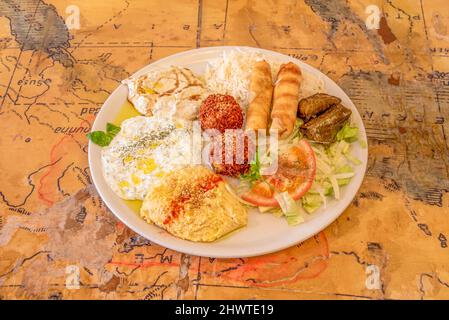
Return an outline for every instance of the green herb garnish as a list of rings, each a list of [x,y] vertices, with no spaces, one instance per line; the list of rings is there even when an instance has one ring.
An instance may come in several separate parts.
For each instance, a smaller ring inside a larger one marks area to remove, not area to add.
[[[256,150],[255,155],[255,159],[250,163],[250,167],[249,172],[245,174],[240,176],[241,179],[246,181],[252,184],[257,181],[261,179],[261,176],[260,171],[261,167],[258,150]]]
[[[102,131],[93,131],[93,132],[86,134],[87,138],[91,140],[94,143],[102,147],[108,146],[112,140],[113,136],[109,135],[106,133]]]
[[[107,123],[106,128],[106,132],[111,135],[115,136],[116,135],[120,132],[121,128],[120,127],[115,125],[111,123]]]
[[[106,132],[104,131],[94,131],[87,134],[86,133],[86,137],[94,143],[102,147],[108,146],[112,140],[119,132],[121,128],[111,123],[107,123],[106,128]]]

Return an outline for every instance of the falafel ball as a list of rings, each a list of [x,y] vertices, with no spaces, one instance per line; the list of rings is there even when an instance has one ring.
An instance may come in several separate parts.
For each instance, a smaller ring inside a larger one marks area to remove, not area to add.
[[[247,173],[250,168],[250,163],[254,156],[255,146],[246,134],[241,130],[226,130],[225,133],[214,137],[213,143],[213,147],[210,154],[210,163],[215,172],[219,174],[236,177]],[[226,155],[227,148],[229,151],[229,156]],[[226,149],[226,143],[230,144]]]
[[[231,95],[213,94],[207,97],[200,106],[199,113],[199,118],[202,130],[215,129],[223,133],[224,133],[226,129],[238,129],[242,127],[243,123],[243,114],[239,105]]]

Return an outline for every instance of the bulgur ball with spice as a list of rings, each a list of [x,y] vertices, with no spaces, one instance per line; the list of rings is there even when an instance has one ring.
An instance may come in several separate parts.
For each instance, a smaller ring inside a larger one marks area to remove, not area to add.
[[[216,173],[229,176],[234,176],[234,177],[245,174],[250,170],[250,163],[254,156],[255,150],[255,145],[242,130],[226,130],[225,133],[214,137],[213,144],[210,155],[210,162],[212,167]],[[226,158],[226,143],[229,144],[228,150],[229,154]]]
[[[238,129],[242,127],[243,123],[243,114],[239,105],[231,95],[213,94],[207,97],[200,106],[199,113],[199,118],[202,130],[215,129],[223,133],[224,133],[226,129]]]

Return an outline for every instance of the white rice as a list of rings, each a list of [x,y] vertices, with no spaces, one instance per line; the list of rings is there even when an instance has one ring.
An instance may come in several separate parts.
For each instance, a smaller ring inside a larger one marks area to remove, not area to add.
[[[252,65],[258,61],[265,60],[270,63],[273,81],[275,82],[278,71],[282,63],[268,58],[263,54],[255,52],[247,52],[239,50],[234,50],[229,52],[224,52],[222,56],[209,62],[206,68],[205,77],[206,83],[210,91],[223,94],[227,94],[233,96],[243,109],[246,109],[252,98],[249,90],[252,70]],[[324,91],[324,81],[303,70],[302,69],[303,79],[301,86],[301,90],[300,97],[306,97]]]

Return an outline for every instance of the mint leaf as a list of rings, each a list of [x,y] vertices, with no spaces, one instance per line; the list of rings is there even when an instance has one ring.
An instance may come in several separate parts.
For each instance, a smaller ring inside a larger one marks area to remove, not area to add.
[[[93,132],[86,134],[87,138],[90,140],[94,143],[102,147],[104,147],[109,145],[113,138],[113,136],[102,131],[93,131]]]
[[[113,137],[119,133],[121,128],[120,127],[115,125],[111,123],[107,123],[106,128],[106,133],[113,136]]]
[[[102,131],[94,131],[87,134],[86,133],[86,137],[94,143],[102,147],[108,146],[114,137],[120,132],[121,128],[111,123],[107,123],[106,128],[106,132]]]

